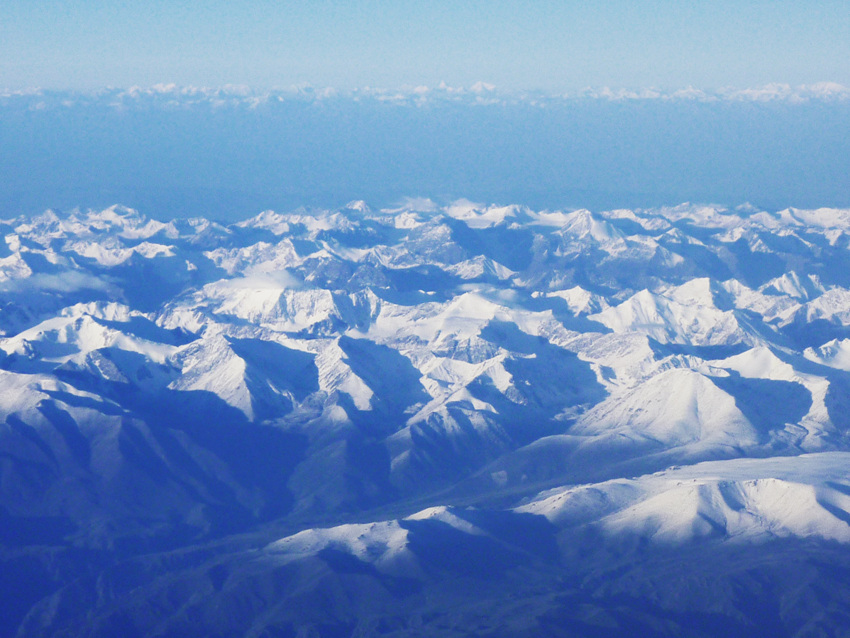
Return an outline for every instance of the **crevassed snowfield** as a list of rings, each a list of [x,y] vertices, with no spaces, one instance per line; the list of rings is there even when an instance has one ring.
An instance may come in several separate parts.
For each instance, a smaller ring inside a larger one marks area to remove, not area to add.
[[[360,201],[339,210],[269,211],[228,226],[201,219],[160,222],[123,207],[0,221],[0,540],[3,635],[534,635],[845,635],[850,623],[850,211],[688,205],[647,210],[563,211],[412,200],[400,208],[374,210]]]

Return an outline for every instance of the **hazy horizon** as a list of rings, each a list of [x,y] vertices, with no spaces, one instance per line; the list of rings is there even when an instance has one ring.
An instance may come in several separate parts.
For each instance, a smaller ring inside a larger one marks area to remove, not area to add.
[[[850,90],[836,83],[804,87],[772,86],[729,92],[588,92],[571,97],[503,92],[489,87],[346,92],[217,90],[171,87],[91,93],[46,91],[0,96],[0,170],[7,178],[0,183],[0,212],[4,217],[60,209],[128,205],[156,218],[203,216],[226,221],[246,218],[264,209],[288,210],[302,205],[334,208],[359,198],[378,208],[418,195],[444,202],[459,198],[502,204],[524,204],[536,208],[611,208],[674,205],[687,201],[735,205],[750,203],[761,208],[850,206],[850,140],[838,132],[850,130]]]

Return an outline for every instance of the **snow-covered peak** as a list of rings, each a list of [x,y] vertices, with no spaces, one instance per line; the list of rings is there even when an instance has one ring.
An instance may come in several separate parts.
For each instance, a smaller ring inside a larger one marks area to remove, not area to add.
[[[722,390],[709,378],[693,370],[673,368],[659,373],[635,387],[618,391],[581,416],[571,432],[577,434],[615,436],[641,443],[647,441],[658,442],[665,446],[677,446],[695,443],[753,445],[758,441],[753,427],[737,407],[734,398]]]
[[[803,354],[806,358],[831,367],[850,372],[850,339],[833,339],[816,348],[807,348]]]
[[[504,223],[509,219],[525,218],[524,211],[517,206],[507,206],[503,207],[493,206],[486,206],[463,199],[458,200],[447,207],[445,211],[448,216],[465,222],[470,228],[485,228]]]
[[[599,295],[590,292],[578,286],[566,290],[547,292],[546,295],[552,297],[558,297],[566,301],[571,311],[576,314],[583,314],[588,315],[598,313],[607,309],[609,305],[605,298]]]
[[[620,240],[624,237],[623,233],[612,226],[609,222],[599,218],[585,208],[573,212],[565,216],[561,231],[576,240],[590,239],[599,243],[605,243]]]
[[[742,328],[733,312],[720,310],[714,305],[712,285],[706,280],[698,280],[692,285],[673,289],[670,296],[653,293],[647,290],[639,292],[620,304],[589,316],[617,332],[641,332],[662,343],[690,344],[695,346],[726,345],[751,341],[752,337]]]
[[[814,298],[826,291],[822,285],[821,285],[817,275],[811,274],[801,278],[796,272],[791,271],[773,279],[761,287],[760,291],[767,294],[782,295],[786,295],[795,299],[805,301]]]
[[[237,223],[236,226],[242,228],[257,228],[269,230],[276,235],[283,235],[289,231],[289,224],[286,216],[282,215],[271,210],[266,210],[253,217]]]
[[[556,525],[594,524],[605,536],[625,538],[637,536],[658,544],[684,543],[702,539],[715,539],[729,542],[764,541],[774,538],[811,537],[850,543],[850,526],[847,522],[850,499],[848,492],[847,452],[782,459],[747,459],[707,462],[630,479],[621,479],[546,493],[518,511],[544,515]]]

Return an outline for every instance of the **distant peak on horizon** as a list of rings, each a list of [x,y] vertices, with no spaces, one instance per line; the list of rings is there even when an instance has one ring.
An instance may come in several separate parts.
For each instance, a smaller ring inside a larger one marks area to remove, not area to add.
[[[398,88],[364,87],[352,89],[342,89],[301,84],[268,89],[236,84],[226,84],[214,87],[160,83],[148,86],[108,87],[90,90],[29,88],[0,90],[0,100],[24,99],[41,100],[33,108],[44,108],[48,106],[70,106],[107,100],[110,105],[118,107],[144,100],[180,104],[210,103],[216,106],[235,105],[259,106],[264,103],[285,101],[368,100],[377,102],[418,105],[449,102],[479,104],[502,104],[507,103],[536,105],[583,100],[624,101],[649,100],[715,102],[775,102],[804,103],[812,101],[850,101],[850,88],[837,82],[826,81],[808,84],[771,83],[743,88],[729,86],[712,89],[697,88],[691,85],[673,90],[653,87],[639,88],[586,87],[564,92],[503,89],[482,80],[467,86],[453,86],[441,81],[437,86],[417,85],[404,85]]]

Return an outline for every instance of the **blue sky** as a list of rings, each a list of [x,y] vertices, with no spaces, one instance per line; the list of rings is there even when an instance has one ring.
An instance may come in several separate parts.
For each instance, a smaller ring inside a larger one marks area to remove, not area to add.
[[[591,86],[678,88],[691,85],[703,88],[755,86],[773,82],[801,84],[828,80],[850,85],[850,12],[846,1],[697,2],[643,1],[559,2],[473,1],[467,2],[351,1],[271,2],[127,0],[3,0],[0,4],[0,87],[15,89],[29,87],[87,89],[109,86],[149,85],[160,82],[213,86],[231,83],[271,88],[303,83],[344,88],[447,83],[466,86],[480,79],[506,89],[568,90]]]

